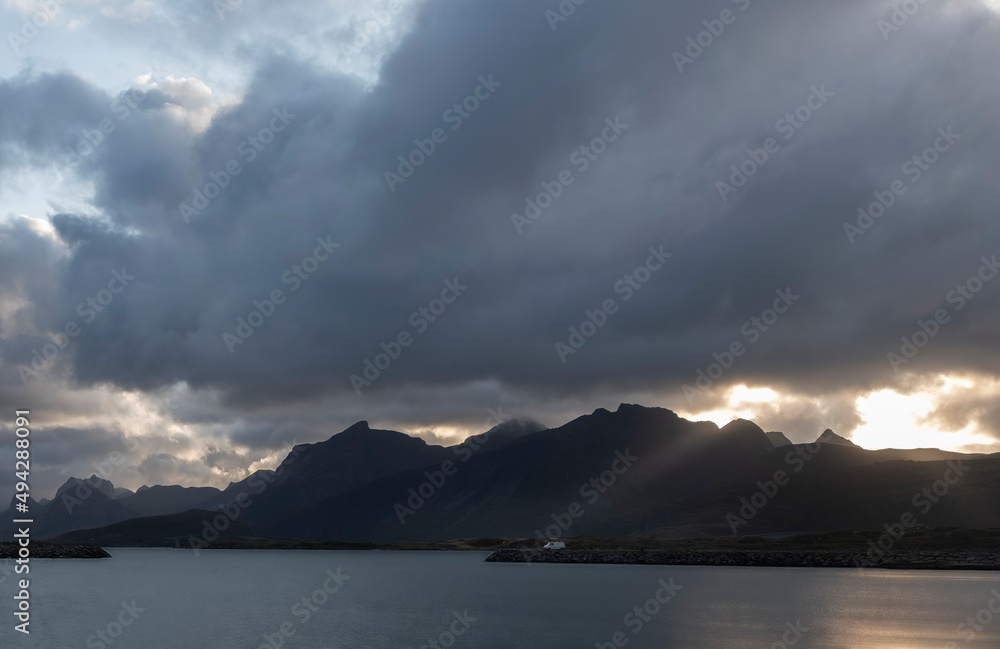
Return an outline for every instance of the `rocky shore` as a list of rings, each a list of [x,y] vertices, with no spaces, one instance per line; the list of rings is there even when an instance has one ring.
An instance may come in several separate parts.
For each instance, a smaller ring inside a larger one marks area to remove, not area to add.
[[[79,545],[65,545],[34,542],[29,545],[30,559],[46,558],[57,559],[74,558],[91,559],[112,557],[102,548],[97,546]],[[0,559],[10,559],[17,558],[20,546],[14,543],[0,543]]]
[[[854,568],[967,570],[1000,570],[1000,550],[898,550],[880,558],[874,558],[863,550],[855,552],[833,551],[800,552],[788,551],[703,551],[563,550],[500,549],[493,552],[486,558],[486,562],[521,563],[672,565],[790,567],[821,567]]]

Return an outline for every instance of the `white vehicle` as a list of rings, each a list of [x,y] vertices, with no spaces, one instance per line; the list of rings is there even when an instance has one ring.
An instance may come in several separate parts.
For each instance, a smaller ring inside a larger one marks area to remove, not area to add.
[[[565,548],[565,543],[560,541],[551,541],[545,545],[543,549],[550,550],[560,550]]]

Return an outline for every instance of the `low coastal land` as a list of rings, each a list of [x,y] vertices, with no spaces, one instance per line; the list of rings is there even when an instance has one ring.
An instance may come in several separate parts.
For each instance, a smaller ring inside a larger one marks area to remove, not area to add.
[[[809,567],[966,570],[1000,570],[1000,529],[970,530],[959,528],[941,528],[912,532],[898,539],[888,533],[850,531],[790,536],[778,539],[752,536],[711,538],[673,539],[631,537],[618,539],[583,537],[563,539],[567,547],[557,550],[543,550],[544,540],[533,538],[496,538],[454,539],[435,543],[403,542],[374,544],[281,540],[253,538],[220,540],[199,549],[238,550],[295,549],[300,550],[491,551],[486,561],[492,563],[525,563]],[[97,544],[32,542],[31,547],[32,558],[103,558],[112,556]],[[179,547],[174,542],[163,539],[132,543],[122,539],[106,547]],[[13,543],[0,543],[0,559],[16,558],[19,547]]]
[[[682,552],[655,551],[643,552],[605,550],[564,550],[560,551],[530,550],[496,550],[487,558],[486,562],[507,563],[611,564],[652,565],[733,566],[781,567],[826,567],[855,568],[967,570],[1000,570],[1000,551],[973,553],[946,551],[902,551],[895,553],[885,560],[872,560],[863,554],[834,552],[786,552],[762,550],[747,552],[724,551]]]
[[[92,558],[107,558],[111,556],[101,547],[90,545],[67,545],[42,542],[33,542],[29,545],[30,557],[34,559]],[[7,559],[15,559],[19,557],[19,543],[0,542],[0,560]]]
[[[498,549],[486,558],[487,562],[510,563],[607,564],[856,568],[891,569],[1000,570],[1000,530],[937,529],[914,533],[898,538],[886,533],[843,532],[795,536],[777,540],[754,537],[734,537],[714,539],[605,541],[594,539],[567,540],[565,549],[547,550],[530,547],[511,547]]]

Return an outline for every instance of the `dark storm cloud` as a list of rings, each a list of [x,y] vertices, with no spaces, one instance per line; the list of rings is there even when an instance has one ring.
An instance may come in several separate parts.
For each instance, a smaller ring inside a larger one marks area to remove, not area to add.
[[[5,322],[0,322],[0,344],[9,354],[14,352],[13,338],[34,331],[33,323],[41,319],[44,324],[49,324],[46,315],[56,308],[59,277],[56,272],[60,264],[60,258],[51,241],[31,227],[30,222],[24,218],[0,223],[0,298],[5,308]],[[19,344],[23,345],[24,340],[18,340]]]
[[[470,384],[489,382],[497,396],[521,392],[522,403],[565,400],[609,390],[678,391],[736,341],[748,348],[720,382],[754,382],[816,394],[862,391],[899,381],[885,357],[978,268],[980,256],[999,253],[995,116],[1000,20],[972,4],[931,5],[885,43],[875,24],[891,7],[862,2],[716,4],[588,3],[553,31],[543,12],[556,2],[465,3],[446,0],[425,3],[410,34],[386,61],[374,88],[287,53],[261,57],[242,104],[220,112],[206,131],[197,133],[171,116],[165,91],[149,94],[88,157],[80,172],[95,183],[100,222],[90,215],[57,215],[51,219],[69,255],[42,280],[13,267],[14,282],[56,282],[56,287],[22,292],[42,301],[34,317],[48,330],[60,326],[123,267],[137,279],[83,330],[68,353],[76,380],[150,391],[182,381],[195,389],[218,389],[227,408],[355,399],[349,379],[404,331],[415,337],[358,401],[368,410],[421,425],[427,406],[405,396],[424,386],[461,398]],[[114,100],[71,74],[26,74],[0,82],[0,99],[13,110],[0,121],[0,146],[6,159],[21,165],[48,165],[104,117]],[[958,314],[907,368],[924,371],[998,370],[996,283]],[[727,6],[737,13],[736,22],[680,74],[672,56]],[[620,309],[564,365],[554,348],[609,297]],[[899,178],[907,193],[852,244],[842,227]],[[577,179],[520,235],[510,218],[565,169]],[[716,185],[770,137],[781,146],[743,187],[723,201]],[[222,338],[277,288],[288,298],[245,342],[229,349]],[[949,127],[962,136],[915,183],[903,174],[902,165]],[[393,192],[383,177],[438,127],[448,138]],[[660,246],[674,254],[627,303],[614,287]],[[440,295],[445,279],[469,286],[424,333],[417,332],[410,315]],[[786,288],[802,298],[755,342],[742,329]],[[235,160],[241,169],[188,224],[178,209]],[[629,126],[584,172],[569,160],[617,118]],[[283,277],[315,252],[318,236],[341,244],[293,293]],[[819,87],[833,93],[787,141],[776,122],[808,101]],[[499,84],[456,131],[443,112],[475,92],[485,78]],[[44,337],[25,334],[2,345],[6,374]],[[249,426],[231,434],[249,445],[270,448],[289,437]],[[40,247],[43,241],[25,229],[4,231],[7,239]],[[168,472],[162,456],[143,470]],[[479,418],[456,402],[457,419]]]
[[[102,118],[109,105],[109,100],[104,93],[82,79],[70,74],[38,75],[25,71],[0,83],[0,100],[4,108],[3,118],[0,122],[0,143],[4,144],[3,154],[7,164],[30,163],[49,165],[62,160],[65,145],[75,145],[80,138],[79,128],[83,125],[92,127]],[[8,146],[15,143],[20,146]]]

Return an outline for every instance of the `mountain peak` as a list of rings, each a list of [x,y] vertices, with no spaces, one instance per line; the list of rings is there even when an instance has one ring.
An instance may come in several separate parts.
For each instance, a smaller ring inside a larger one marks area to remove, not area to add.
[[[249,483],[253,478],[256,481],[265,481],[270,482],[276,472],[269,469],[258,469],[241,480],[239,481],[230,481],[226,489],[227,490]]]
[[[538,422],[528,418],[510,418],[496,425],[487,432],[491,437],[502,437],[514,439],[535,433],[546,429],[546,427]]]
[[[767,432],[766,435],[773,445],[778,448],[792,445],[792,442],[781,432]]]
[[[819,437],[816,441],[817,444],[827,444],[851,447],[854,448],[862,448],[851,441],[835,433],[830,429],[826,429]]]
[[[509,418],[496,425],[484,433],[469,436],[459,444],[451,448],[457,452],[463,449],[479,450],[480,449],[497,450],[515,441],[547,429],[544,425],[532,419],[526,418]]]
[[[86,479],[81,479],[74,477],[70,477],[57,491],[54,500],[67,491],[83,487],[85,492],[94,491],[101,493],[110,499],[115,499],[115,487],[110,481],[100,478],[95,474]]]
[[[361,420],[344,430],[341,434],[355,434],[367,432],[371,430],[368,420]]]
[[[661,427],[675,425],[680,419],[678,415],[671,410],[660,407],[648,407],[640,405],[621,403],[616,411],[612,412],[604,408],[598,408],[589,415],[583,415],[558,428],[574,429],[591,425],[599,422],[602,425],[621,426],[625,425],[633,426]]]
[[[751,421],[744,419],[736,419],[723,426],[720,430],[721,434],[728,435],[742,440],[754,448],[770,452],[774,447],[772,442],[758,425]]]
[[[655,406],[645,406],[638,404],[620,403],[615,414],[634,414],[638,413],[645,414],[650,414],[656,416],[666,416],[672,419],[676,417],[676,413],[669,409]]]
[[[125,498],[131,496],[136,493],[126,488],[120,487],[116,487],[114,490],[114,495],[115,499],[120,499]]]
[[[756,434],[765,435],[764,431],[755,423],[749,420],[739,418],[730,422],[721,428],[722,431],[737,432],[751,432],[756,435]]]

